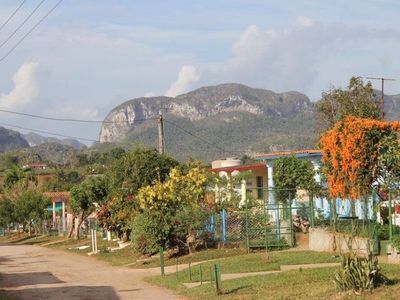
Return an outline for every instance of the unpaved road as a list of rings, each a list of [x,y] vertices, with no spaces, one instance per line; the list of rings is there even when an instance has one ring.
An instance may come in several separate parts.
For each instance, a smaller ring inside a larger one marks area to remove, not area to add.
[[[13,299],[97,299],[155,299],[159,300],[166,299],[183,299],[169,290],[151,285],[143,281],[143,277],[159,274],[159,270],[152,269],[148,270],[138,270],[121,267],[114,267],[92,258],[69,253],[63,251],[28,245],[20,245],[0,244],[0,289],[4,289]]]

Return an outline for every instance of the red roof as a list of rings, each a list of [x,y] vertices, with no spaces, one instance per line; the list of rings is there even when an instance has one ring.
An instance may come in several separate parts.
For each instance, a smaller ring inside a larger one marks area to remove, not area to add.
[[[228,167],[222,167],[218,168],[210,169],[211,172],[215,172],[215,173],[223,171],[229,173],[233,173],[231,172],[238,171],[240,172],[247,171],[266,170],[266,165],[263,163],[259,163],[255,164],[247,165],[243,165]]]
[[[285,151],[269,153],[265,153],[256,154],[256,158],[258,156],[266,157],[279,156],[286,156],[298,154],[307,154],[322,153],[322,151],[320,150],[296,150],[294,151]]]
[[[60,191],[62,192],[45,192],[42,194],[46,197],[51,198],[52,201],[60,199],[69,201],[70,196],[70,192],[64,191]]]

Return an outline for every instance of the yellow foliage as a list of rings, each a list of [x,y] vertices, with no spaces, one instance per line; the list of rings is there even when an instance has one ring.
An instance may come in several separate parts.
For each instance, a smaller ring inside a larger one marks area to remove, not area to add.
[[[169,178],[165,183],[155,182],[152,186],[147,186],[139,190],[138,197],[142,208],[158,209],[164,207],[169,206],[183,202],[195,202],[200,200],[204,196],[206,189],[206,184],[208,179],[207,172],[204,168],[196,167],[189,169],[188,173],[183,175],[179,168],[175,168],[170,171]]]

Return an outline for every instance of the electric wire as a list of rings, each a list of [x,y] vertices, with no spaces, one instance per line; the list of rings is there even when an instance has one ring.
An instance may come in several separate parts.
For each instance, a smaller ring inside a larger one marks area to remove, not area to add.
[[[193,133],[182,127],[171,121],[164,119],[164,121],[174,126],[184,132],[196,138],[197,139],[202,141],[210,146],[211,146],[219,150],[224,153],[229,153],[233,154],[235,152],[228,150],[224,149],[203,138]]]
[[[41,19],[17,42],[5,55],[0,58],[0,62],[1,62],[9,56],[25,39],[28,35],[32,33],[45,19],[59,6],[63,0],[59,0]]]
[[[42,0],[42,1],[38,3],[38,4],[33,10],[23,21],[8,37],[7,39],[3,41],[4,42],[0,44],[0,49],[18,32],[26,23],[34,14],[46,0]]]
[[[21,8],[24,4],[26,1],[27,0],[23,0],[21,3],[8,18],[0,27],[0,31],[4,28],[15,15]]]
[[[69,122],[90,123],[98,123],[105,124],[122,123],[126,124],[126,122],[124,121],[119,121],[93,120],[78,119],[70,118],[58,118],[39,115],[29,113],[13,111],[10,110],[0,109],[0,112],[30,117],[40,119],[55,121]],[[155,118],[139,119],[135,119],[135,122],[143,122],[149,120],[155,120],[159,118],[153,117]]]
[[[73,136],[67,135],[62,134],[48,131],[40,130],[29,128],[17,125],[0,122],[0,125],[14,128],[26,130],[34,132],[43,133],[47,134],[61,137],[74,139],[84,141],[94,142],[98,142],[98,140],[91,139],[87,138]]]

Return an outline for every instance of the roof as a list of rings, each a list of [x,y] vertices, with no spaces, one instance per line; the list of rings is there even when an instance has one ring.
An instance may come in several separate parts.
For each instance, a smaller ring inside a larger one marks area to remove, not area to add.
[[[215,173],[223,171],[229,173],[233,173],[231,172],[237,171],[241,172],[246,171],[265,170],[266,169],[266,165],[263,163],[256,163],[258,164],[244,165],[235,166],[227,167],[222,167],[218,168],[210,169],[211,172],[215,172]]]
[[[45,192],[42,194],[46,197],[51,198],[52,201],[60,199],[65,200],[69,200],[70,196],[70,192],[65,191],[61,191],[59,192]]]
[[[279,152],[269,153],[256,154],[255,157],[257,160],[273,160],[282,157],[289,156],[293,155],[299,158],[306,157],[318,157],[322,156],[322,151],[320,150],[313,150],[310,149],[306,150],[286,151]]]

